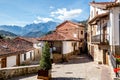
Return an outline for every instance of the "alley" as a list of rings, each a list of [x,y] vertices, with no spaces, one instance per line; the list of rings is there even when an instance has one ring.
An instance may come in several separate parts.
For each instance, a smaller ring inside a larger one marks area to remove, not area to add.
[[[106,65],[99,65],[94,62],[87,57],[89,56],[83,55],[77,55],[79,56],[74,56],[72,59],[67,62],[66,62],[59,64],[53,64],[52,73],[52,80],[112,80],[111,77],[110,68]],[[35,75],[31,75],[23,76],[11,79],[9,80],[37,80],[37,74],[33,74]]]
[[[108,66],[104,65],[99,65],[94,62],[87,57],[89,56],[83,55],[79,56],[75,56],[72,60],[68,60],[70,61],[62,64],[57,64],[53,66],[52,72],[52,76],[53,80],[113,80],[111,79],[110,68]],[[104,76],[103,74],[104,72]]]

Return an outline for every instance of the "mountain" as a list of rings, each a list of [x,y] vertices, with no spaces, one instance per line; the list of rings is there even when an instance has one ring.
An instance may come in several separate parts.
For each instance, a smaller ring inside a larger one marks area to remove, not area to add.
[[[80,21],[74,19],[70,20],[70,21],[78,23]]]
[[[3,25],[0,26],[0,30],[3,30],[11,32],[20,36],[25,36],[23,35],[28,36],[26,35],[31,36],[31,34],[34,38],[33,33],[35,36],[39,36],[38,35],[34,33],[39,33],[40,37],[43,33],[45,34],[50,31],[54,30],[58,24],[57,22],[49,21],[50,22],[43,23],[33,24],[35,23],[27,25],[23,27],[17,26]]]
[[[16,37],[17,35],[13,33],[7,31],[1,30],[0,31],[0,35],[5,36]]]
[[[27,37],[32,37],[32,38],[36,37],[40,37],[46,34],[40,31],[35,31],[37,32],[30,32],[22,36]]]
[[[14,33],[14,34],[21,35],[23,30],[22,31],[22,27],[18,26],[14,26],[6,25],[2,25],[1,27],[0,25],[0,30],[3,30]]]
[[[34,24],[35,23],[28,25],[27,24],[24,28],[25,30],[29,30],[27,31],[29,32],[42,31],[42,32],[46,33],[50,31],[55,29],[58,23],[51,21],[50,21],[46,23],[42,23]]]

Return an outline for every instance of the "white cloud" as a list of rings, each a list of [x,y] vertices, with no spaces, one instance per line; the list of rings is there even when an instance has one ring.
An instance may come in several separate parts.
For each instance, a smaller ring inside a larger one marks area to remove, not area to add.
[[[34,23],[42,23],[40,22],[44,23],[49,21],[53,21],[53,19],[52,18],[48,18],[40,17],[38,15],[37,20],[34,20]]]
[[[54,9],[54,7],[52,6],[48,7],[51,9]]]
[[[68,10],[65,8],[61,8],[63,9],[58,9],[56,10],[57,11],[51,12],[51,16],[53,17],[57,17],[55,18],[62,20],[72,19],[79,16],[82,11],[81,9],[76,9]]]

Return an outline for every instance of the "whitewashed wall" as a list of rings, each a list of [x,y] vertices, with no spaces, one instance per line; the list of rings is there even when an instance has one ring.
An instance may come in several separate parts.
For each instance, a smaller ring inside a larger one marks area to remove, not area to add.
[[[34,42],[33,47],[37,49],[41,47],[41,43],[35,43]]]
[[[63,54],[67,54],[68,53],[73,52],[73,50],[72,41],[63,41]]]
[[[26,53],[26,60],[29,59],[30,59],[30,53],[31,51],[27,52]]]
[[[16,56],[9,56],[11,57],[7,57],[7,66],[5,67],[11,67],[15,65],[16,65]]]
[[[20,62],[21,64],[24,60],[24,54],[20,54]]]
[[[90,15],[90,20],[96,16],[96,12],[99,14],[106,13],[107,11],[108,10],[104,10],[97,8],[96,8],[92,6],[90,6],[90,13],[91,17]]]
[[[107,11],[108,10],[104,10],[96,8],[96,11],[98,11],[98,14],[106,13]]]
[[[120,8],[116,7],[117,8],[113,8],[110,12],[110,33],[111,31],[110,36],[110,45],[119,45],[119,18]]]
[[[32,59],[34,59],[35,55],[34,54],[34,50],[30,51],[32,52]]]
[[[20,63],[24,62],[25,61],[30,59],[30,53],[31,51],[32,57],[33,60],[34,56],[34,50],[32,50],[30,51],[29,51],[25,53],[26,55],[26,60],[24,60],[24,54],[21,54],[20,57]]]

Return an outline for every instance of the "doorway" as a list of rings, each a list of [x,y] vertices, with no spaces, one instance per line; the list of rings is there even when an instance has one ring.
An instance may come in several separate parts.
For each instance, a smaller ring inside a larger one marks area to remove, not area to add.
[[[6,57],[4,58],[2,58],[1,63],[2,61],[1,68],[5,68],[6,66],[6,61],[7,63],[6,59],[7,61]]]

